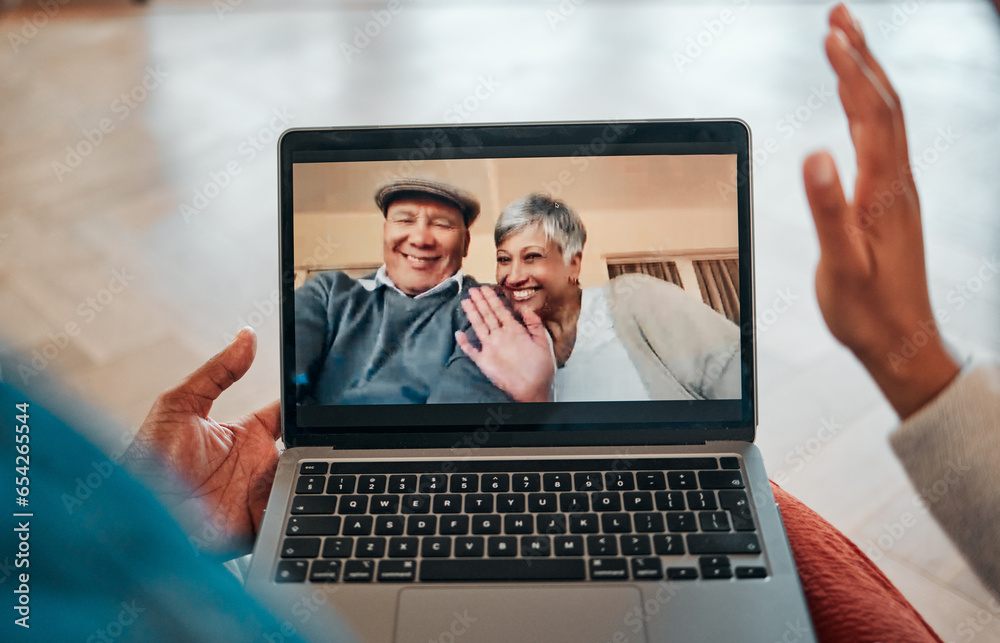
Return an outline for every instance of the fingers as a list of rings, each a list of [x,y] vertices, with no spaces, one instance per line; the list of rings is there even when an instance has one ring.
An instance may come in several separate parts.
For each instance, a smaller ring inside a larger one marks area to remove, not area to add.
[[[486,288],[472,288],[470,291],[470,297],[476,306],[490,330],[495,330],[501,327],[502,323],[498,317],[497,312],[494,306],[494,302],[487,298],[485,293],[488,291],[497,302],[495,293],[492,293],[492,289]]]
[[[863,188],[866,182],[889,176],[897,177],[908,162],[904,125],[899,100],[885,74],[866,46],[863,35],[844,5],[838,5],[830,15],[831,32],[826,39],[826,52],[839,81],[839,93],[850,124],[850,130],[857,154],[859,182]]]
[[[813,215],[822,254],[832,267],[843,269],[857,266],[859,261],[864,261],[864,255],[859,252],[859,245],[855,237],[863,232],[856,219],[854,211],[847,203],[834,161],[828,152],[823,151],[809,155],[803,165],[803,177],[808,201]]]
[[[173,400],[182,399],[193,404],[195,412],[205,417],[210,410],[212,403],[220,394],[243,376],[252,364],[256,350],[256,334],[250,327],[244,327],[229,345],[182,381],[179,385],[165,394],[167,398]]]
[[[490,335],[490,330],[483,318],[480,312],[478,305],[471,299],[462,299],[461,305],[474,331],[481,342]]]
[[[534,340],[546,336],[547,331],[542,320],[539,315],[530,309],[526,309],[521,314],[522,319],[526,328]]]
[[[281,411],[280,400],[276,400],[266,406],[254,412],[252,415],[275,441],[281,437]]]
[[[490,309],[498,320],[501,326],[505,326],[518,323],[511,312],[496,293],[493,288],[486,287],[484,288],[479,288],[479,293],[484,299],[490,307]]]

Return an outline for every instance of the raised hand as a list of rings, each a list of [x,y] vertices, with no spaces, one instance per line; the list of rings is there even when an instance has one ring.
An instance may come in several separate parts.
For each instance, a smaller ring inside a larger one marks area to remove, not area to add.
[[[831,31],[825,41],[826,53],[839,80],[838,91],[846,113],[857,158],[857,176],[852,200],[847,201],[832,157],[825,151],[809,155],[803,168],[806,191],[819,238],[821,254],[816,273],[817,296],[823,316],[833,335],[860,359],[900,416],[908,417],[936,395],[953,379],[960,369],[944,348],[935,322],[928,293],[919,202],[909,163],[904,122],[899,100],[885,73],[868,49],[861,28],[842,3],[830,13]],[[921,346],[915,354],[903,346]]]
[[[186,524],[188,528],[207,549],[218,551],[245,550],[254,540],[271,488],[279,454],[275,442],[280,436],[280,405],[277,401],[232,423],[220,423],[208,416],[212,405],[219,395],[247,372],[256,353],[256,334],[245,327],[228,346],[175,387],[161,393],[124,456],[125,467],[151,485],[177,513],[197,521],[199,516],[209,521],[208,525]]]
[[[522,316],[523,324],[516,319],[490,287],[470,288],[470,297],[462,301],[462,306],[482,346],[477,349],[460,330],[456,335],[457,342],[465,353],[495,385],[519,402],[542,402],[550,400],[551,387],[555,372],[555,363],[546,329],[537,314],[526,310]]]

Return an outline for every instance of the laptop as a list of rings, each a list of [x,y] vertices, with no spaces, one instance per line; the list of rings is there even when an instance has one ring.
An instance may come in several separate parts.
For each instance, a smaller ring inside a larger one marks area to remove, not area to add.
[[[248,589],[285,598],[304,620],[318,611],[337,611],[361,641],[372,643],[446,641],[644,642],[661,641],[815,641],[801,585],[754,437],[756,421],[750,128],[737,119],[313,129],[286,130],[279,143],[283,451],[248,573]],[[544,401],[524,401],[502,377],[485,375],[472,355],[485,349],[461,304],[476,284],[491,286],[511,312],[543,291],[548,303],[539,308],[557,367]],[[524,216],[542,207],[580,223],[567,237]],[[415,252],[390,238],[398,225],[418,226],[425,237]],[[405,271],[443,275],[440,286],[413,288]],[[456,333],[472,339],[463,350]]]

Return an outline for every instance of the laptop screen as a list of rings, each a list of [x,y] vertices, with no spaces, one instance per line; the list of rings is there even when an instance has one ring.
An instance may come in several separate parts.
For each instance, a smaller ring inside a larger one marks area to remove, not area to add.
[[[282,361],[286,441],[320,444],[333,435],[362,446],[375,438],[485,432],[491,436],[557,432],[564,443],[589,443],[599,433],[653,440],[672,431],[666,442],[707,429],[752,429],[754,423],[749,165],[749,132],[738,120],[289,131],[281,141]]]

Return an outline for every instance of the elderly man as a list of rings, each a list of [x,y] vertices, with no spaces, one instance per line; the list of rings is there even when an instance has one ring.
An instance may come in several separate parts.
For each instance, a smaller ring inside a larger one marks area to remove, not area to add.
[[[300,402],[320,404],[367,404],[511,401],[465,358],[455,341],[455,332],[469,328],[459,302],[477,282],[461,272],[462,260],[467,255],[470,242],[469,228],[480,212],[479,202],[471,195],[451,185],[426,179],[397,179],[377,189],[374,201],[383,214],[383,265],[373,276],[355,280],[338,271],[323,272],[295,293],[296,380]]]

